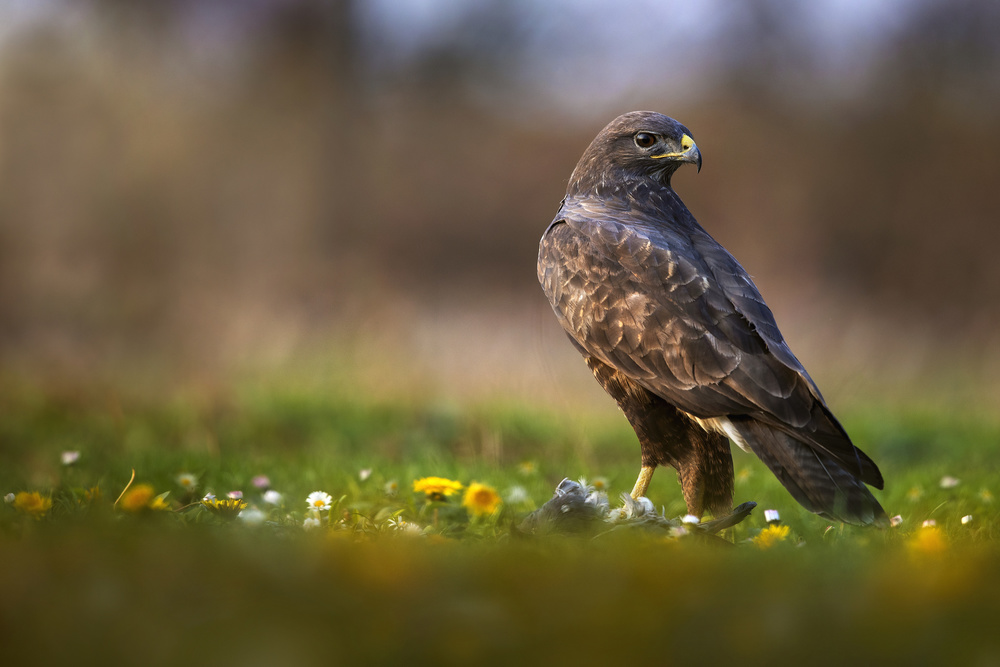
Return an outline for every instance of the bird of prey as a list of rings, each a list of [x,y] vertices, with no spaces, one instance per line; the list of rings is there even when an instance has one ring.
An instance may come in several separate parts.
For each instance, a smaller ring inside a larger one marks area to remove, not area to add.
[[[729,440],[758,456],[802,506],[827,518],[855,524],[887,525],[887,515],[865,484],[881,489],[884,481],[876,464],[852,442],[823,399],[818,388],[787,345],[759,291],[739,262],[701,227],[671,187],[671,176],[685,162],[701,167],[702,157],[688,128],[660,113],[641,111],[623,114],[604,128],[586,150],[572,173],[561,207],[541,238],[537,267],[539,281],[557,317],[603,388],[615,399],[638,436],[642,467],[631,496],[644,497],[655,467],[665,465],[676,468],[689,514],[722,516],[731,510],[735,488]]]

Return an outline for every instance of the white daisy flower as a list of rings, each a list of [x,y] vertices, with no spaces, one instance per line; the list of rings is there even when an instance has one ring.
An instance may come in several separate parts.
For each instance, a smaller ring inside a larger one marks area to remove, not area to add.
[[[371,476],[372,472],[371,468],[360,469],[358,476],[359,476],[359,480],[363,482],[367,480]]]
[[[193,492],[197,486],[198,481],[196,476],[190,473],[184,472],[178,474],[175,479],[178,485],[182,487],[186,491]]]
[[[282,494],[274,489],[269,489],[263,493],[263,498],[264,502],[275,506],[280,505],[283,499]]]
[[[307,497],[306,502],[309,508],[316,511],[327,511],[331,509],[332,505],[332,496],[322,491],[317,491],[312,493]]]
[[[516,485],[509,488],[506,492],[506,501],[510,504],[517,504],[527,502],[529,499],[529,495],[524,486]]]
[[[401,517],[389,519],[388,524],[394,530],[407,534],[419,534],[422,532],[422,528],[417,524],[405,520]]]
[[[960,480],[950,475],[945,475],[947,476],[942,477],[939,483],[941,489],[949,489],[954,488],[960,484]]]
[[[80,456],[80,451],[63,451],[61,455],[61,461],[63,465],[69,466],[75,464],[78,460]]]
[[[303,524],[303,528],[308,531],[320,527],[320,519],[316,517],[309,517],[304,520]]]
[[[266,516],[264,512],[255,507],[250,507],[250,508],[243,510],[239,513],[238,518],[248,525],[259,525],[264,522]]]

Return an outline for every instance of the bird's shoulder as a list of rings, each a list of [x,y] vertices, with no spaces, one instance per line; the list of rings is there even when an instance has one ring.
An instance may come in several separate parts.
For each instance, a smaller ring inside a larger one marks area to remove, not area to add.
[[[748,407],[778,408],[770,404],[774,398],[787,398],[796,385],[819,397],[818,390],[784,340],[771,313],[749,275],[737,261],[684,211],[659,218],[622,202],[575,200],[565,202],[543,237],[539,257],[539,279],[565,329],[589,353],[622,370],[660,395],[682,391],[691,398],[694,387],[716,387],[703,397],[707,413],[711,404],[732,409],[749,398]],[[733,383],[741,385],[739,395],[747,392],[761,396],[740,398],[724,386]],[[751,377],[755,389],[745,386]]]
[[[566,200],[543,236],[539,256],[540,279],[544,269],[572,275],[574,284],[581,285],[589,281],[606,283],[611,279],[619,289],[663,301],[663,305],[675,305],[703,300],[703,306],[725,311],[746,309],[752,319],[760,318],[766,329],[774,320],[748,274],[727,251],[702,229],[678,200],[678,206],[649,211],[621,199],[575,198]]]
[[[708,273],[708,268],[699,258],[681,217],[668,214],[654,215],[619,199],[567,198],[543,236],[540,262],[549,261],[565,263],[571,256],[576,259],[575,268],[598,267],[605,269],[611,264],[619,265],[637,277],[653,272],[660,274],[660,279],[670,282],[694,280],[698,273]]]

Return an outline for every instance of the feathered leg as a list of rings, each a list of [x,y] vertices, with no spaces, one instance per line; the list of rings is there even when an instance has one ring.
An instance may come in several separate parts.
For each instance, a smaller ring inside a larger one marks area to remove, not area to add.
[[[706,431],[675,407],[640,386],[615,369],[592,357],[587,357],[587,363],[602,386],[616,401],[635,431],[640,444],[642,468],[632,492],[633,498],[645,495],[654,470],[658,465],[669,465],[677,470],[689,514],[700,517],[706,510],[719,517],[731,511],[734,489],[733,466],[728,439],[719,434]]]

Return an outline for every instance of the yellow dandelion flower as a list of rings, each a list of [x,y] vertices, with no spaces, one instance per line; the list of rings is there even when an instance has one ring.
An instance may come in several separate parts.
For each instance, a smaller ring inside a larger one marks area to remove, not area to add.
[[[519,473],[525,476],[529,476],[535,474],[537,471],[537,465],[535,461],[524,461],[518,464],[518,469]]]
[[[923,495],[923,490],[918,486],[914,486],[908,490],[906,495],[907,499],[911,502],[915,502],[919,500]]]
[[[240,512],[248,507],[248,503],[239,498],[233,498],[219,499],[214,497],[210,499],[206,498],[201,501],[201,505],[214,515],[227,520],[231,520],[236,518]]]
[[[37,492],[18,492],[14,499],[13,504],[16,509],[37,519],[43,517],[51,508],[52,504],[51,497],[43,496]]]
[[[102,500],[102,493],[99,486],[95,485],[95,486],[85,490],[84,493],[84,497],[85,501],[89,503],[93,503],[98,502]]]
[[[169,510],[170,506],[165,500],[166,494],[156,495],[152,486],[148,484],[139,484],[130,488],[122,495],[117,504],[117,507],[122,510],[133,513],[137,513],[147,509],[156,510]]]
[[[771,524],[765,528],[752,540],[755,545],[762,549],[767,549],[784,540],[788,537],[790,530],[789,525]]]
[[[921,529],[911,536],[907,544],[911,552],[928,555],[932,555],[939,554],[945,551],[947,547],[947,542],[944,534],[938,526],[933,525],[924,525]]]
[[[985,503],[989,503],[993,501],[994,497],[992,493],[987,489],[984,488],[980,491],[979,496],[980,500]]]
[[[500,496],[494,488],[477,482],[472,482],[464,493],[463,504],[471,514],[478,517],[491,515],[495,512],[502,502]]]
[[[156,495],[152,486],[147,484],[138,484],[124,493],[118,502],[118,507],[125,511],[134,513],[144,510],[154,498]]]
[[[414,481],[413,486],[413,492],[425,492],[427,500],[436,501],[443,501],[448,497],[457,494],[463,489],[463,485],[459,482],[439,477],[426,477]]]

